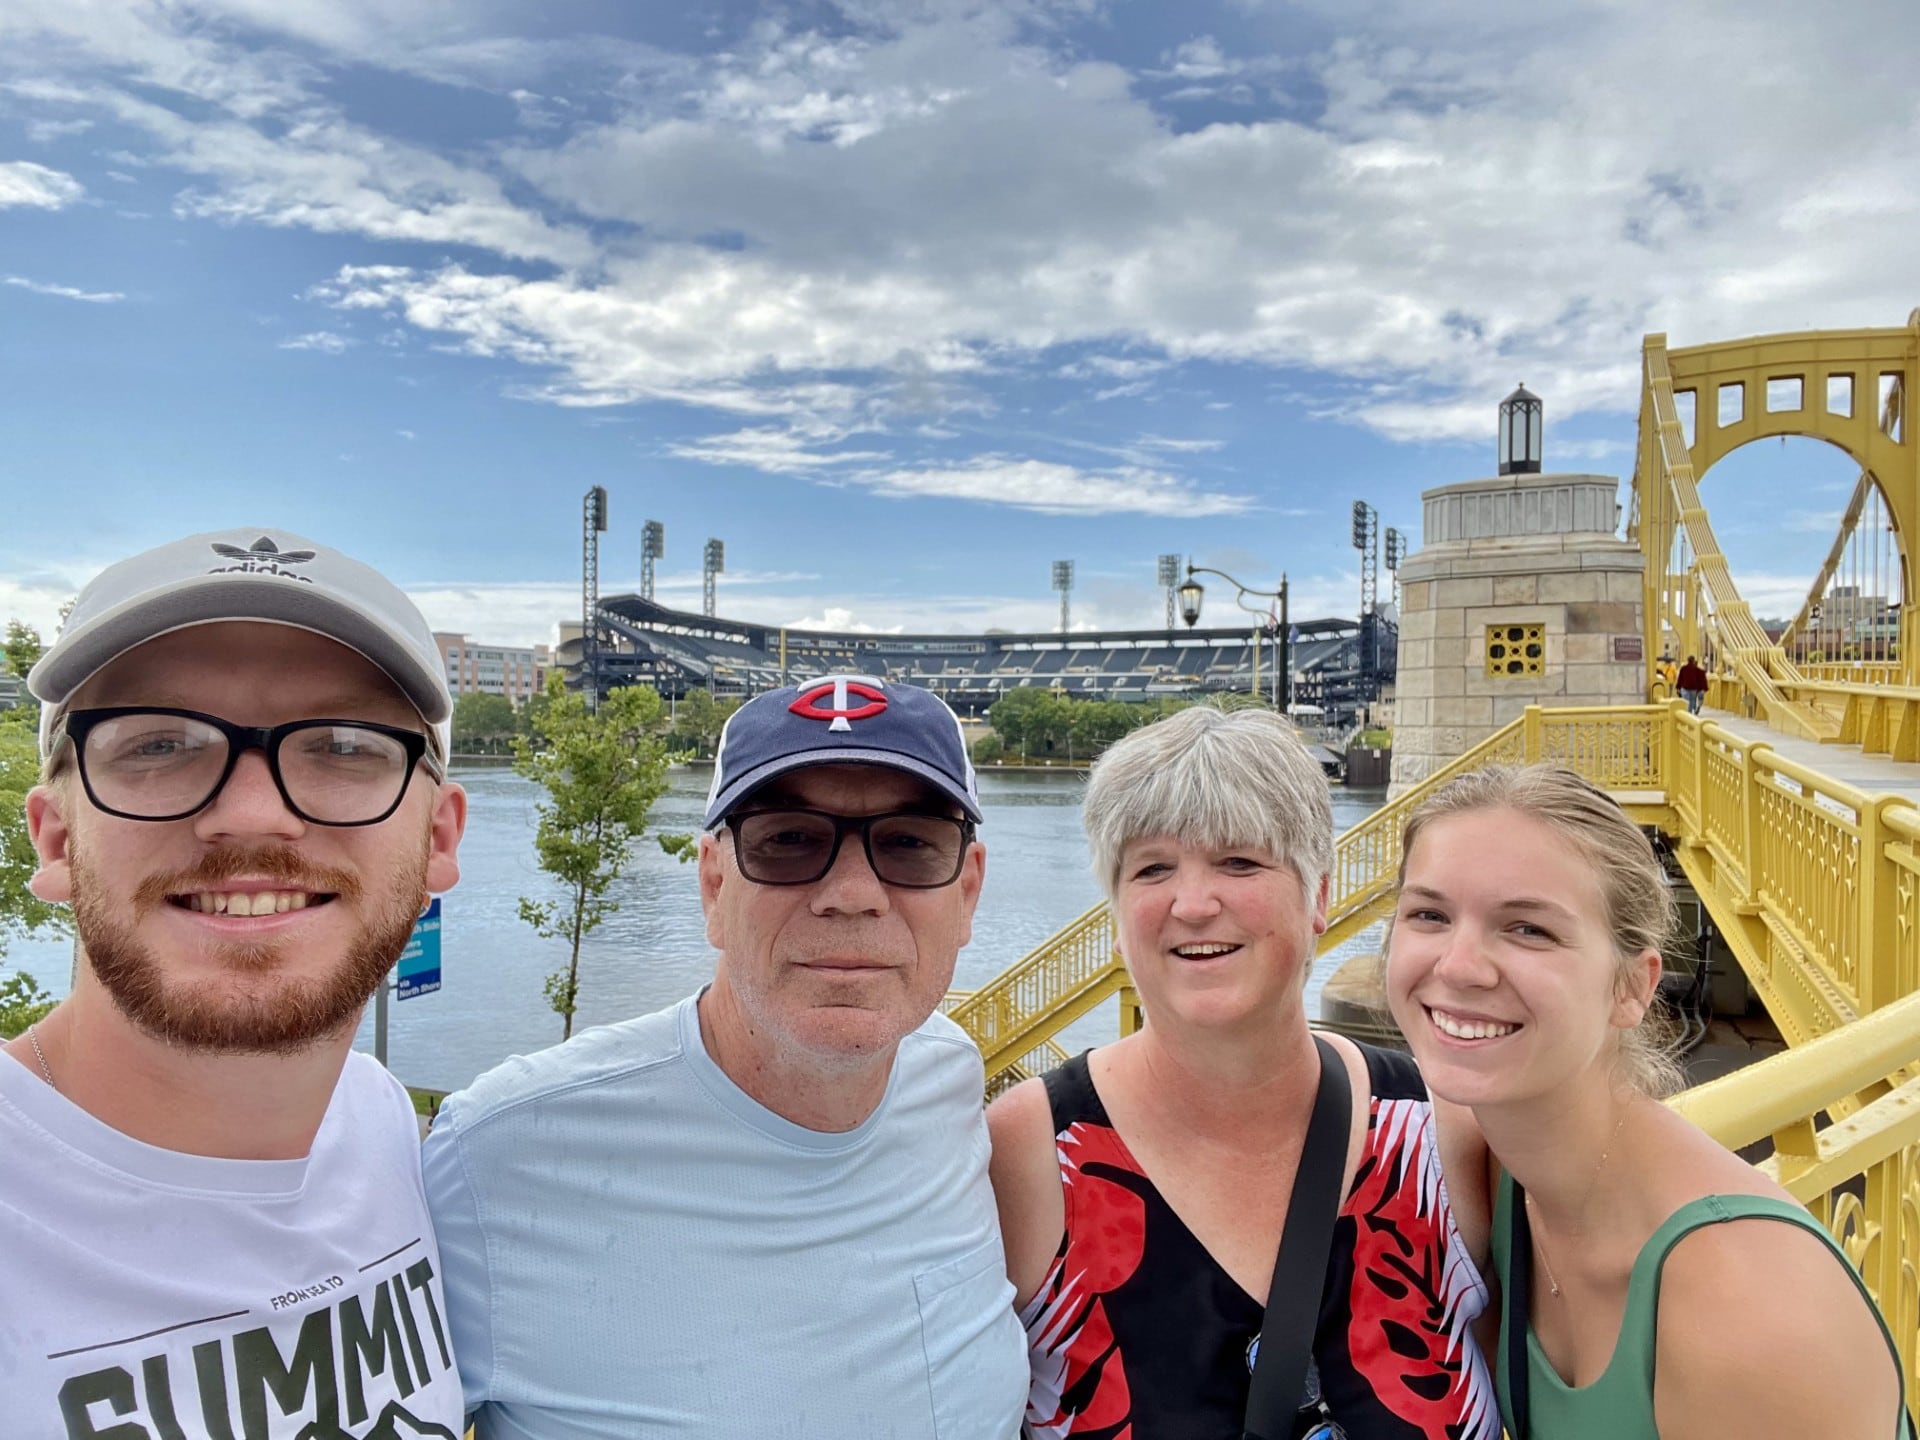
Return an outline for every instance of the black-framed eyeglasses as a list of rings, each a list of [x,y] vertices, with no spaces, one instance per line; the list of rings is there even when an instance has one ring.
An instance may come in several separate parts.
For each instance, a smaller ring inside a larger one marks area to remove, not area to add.
[[[846,835],[858,833],[869,863],[880,882],[898,888],[933,889],[951,885],[960,875],[966,850],[974,835],[973,822],[954,816],[897,812],[853,817],[800,807],[740,812],[724,817],[722,824],[732,832],[736,859],[745,879],[770,886],[794,886],[818,882],[832,869]]]
[[[278,791],[291,812],[308,823],[340,827],[373,825],[389,818],[401,803],[415,768],[424,758],[435,781],[444,780],[445,769],[431,753],[425,733],[365,721],[321,718],[295,721],[269,728],[240,726],[216,716],[190,710],[153,707],[75,709],[64,717],[62,734],[74,744],[81,781],[90,800],[100,810],[123,819],[166,821],[188,818],[210,805],[229,780],[242,752],[262,749]]]

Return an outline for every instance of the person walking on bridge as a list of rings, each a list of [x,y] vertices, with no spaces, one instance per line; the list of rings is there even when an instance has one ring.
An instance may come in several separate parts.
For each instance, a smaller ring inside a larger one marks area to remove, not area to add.
[[[982,1062],[970,1038],[937,1011],[969,934],[985,871],[979,800],[957,717],[930,691],[866,677],[837,677],[760,694],[734,713],[722,733],[698,856],[699,889],[717,965],[711,985],[667,1010],[588,1032],[531,1058],[510,1060],[444,1103],[425,1148],[428,1187],[447,1265],[451,1324],[478,1440],[1008,1440],[1017,1433],[1026,1372],[988,1176]]]
[[[1709,676],[1694,656],[1689,655],[1678,671],[1676,687],[1680,695],[1685,701],[1690,714],[1698,715],[1701,711],[1709,683]]]
[[[403,1086],[351,1043],[365,1004],[399,956],[429,893],[453,886],[466,806],[444,769],[451,700],[430,627],[401,591],[363,564],[285,531],[251,529],[190,537],[113,564],[82,590],[58,638],[27,678],[40,710],[42,781],[25,799],[39,898],[70,905],[77,939],[72,994],[5,1048],[0,1071],[0,1430],[10,1440],[282,1440],[311,1435],[457,1440],[463,1416],[422,1183],[417,1119]]]
[[[1856,1273],[1823,1227],[1782,1188],[1659,1102],[1680,1080],[1657,1032],[1661,951],[1675,935],[1671,890],[1649,840],[1610,797],[1563,768],[1493,767],[1453,779],[1420,804],[1405,826],[1399,889],[1388,946],[1387,999],[1434,1095],[1472,1109],[1499,1168],[1492,1239],[1502,1299],[1498,1370],[1502,1412],[1513,1440],[1794,1440],[1813,1435],[1885,1440],[1908,1434],[1898,1350]]]

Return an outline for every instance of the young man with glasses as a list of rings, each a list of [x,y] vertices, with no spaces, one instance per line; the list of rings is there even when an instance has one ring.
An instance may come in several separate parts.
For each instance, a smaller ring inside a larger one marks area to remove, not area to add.
[[[984,872],[978,796],[957,717],[924,689],[843,676],[765,693],[743,706],[724,728],[700,843],[699,884],[717,969],[709,987],[666,1011],[580,1035],[566,1045],[503,1065],[445,1104],[426,1147],[427,1185],[445,1259],[452,1330],[480,1440],[701,1437],[705,1440],[1008,1440],[1018,1432],[1028,1375],[987,1176],[980,1056],[938,1009],[969,931]]]
[[[111,566],[82,591],[59,637],[28,678],[41,709],[42,782],[26,799],[39,898],[71,904],[77,939],[71,996],[9,1045],[0,1064],[0,1397],[7,1440],[291,1440],[305,1436],[456,1439],[463,1413],[419,1168],[417,1124],[403,1086],[350,1045],[364,1004],[398,956],[429,893],[453,885],[466,797],[445,779],[448,692],[429,626],[400,590],[363,564],[289,534],[251,530],[190,537]]]

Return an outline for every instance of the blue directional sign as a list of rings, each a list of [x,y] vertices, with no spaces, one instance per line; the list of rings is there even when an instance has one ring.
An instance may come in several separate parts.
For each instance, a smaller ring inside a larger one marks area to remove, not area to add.
[[[402,1000],[437,991],[441,986],[441,898],[436,896],[430,902],[416,923],[409,939],[399,958],[397,998]]]

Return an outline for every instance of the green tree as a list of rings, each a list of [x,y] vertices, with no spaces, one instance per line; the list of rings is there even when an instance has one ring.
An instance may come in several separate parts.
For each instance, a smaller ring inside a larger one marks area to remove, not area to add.
[[[45,647],[37,630],[14,618],[8,621],[0,648],[0,674],[10,674],[23,679],[44,652]],[[38,703],[21,688],[18,709],[0,711],[0,720],[8,719],[31,726],[37,725],[39,710]]]
[[[476,692],[461,695],[456,699],[451,720],[453,745],[456,750],[467,753],[495,750],[512,739],[521,728],[520,719],[512,703],[503,696]]]
[[[737,700],[718,700],[706,690],[691,690],[674,705],[668,740],[669,749],[679,754],[705,758],[713,755],[726,720],[738,709],[741,702]]]
[[[546,704],[533,718],[533,735],[514,739],[515,770],[544,787],[548,799],[539,805],[535,846],[539,865],[561,885],[564,895],[559,900],[520,899],[519,914],[544,939],[565,941],[569,947],[569,964],[546,978],[545,991],[554,1010],[564,1018],[563,1038],[570,1037],[577,1006],[581,941],[618,907],[607,893],[629,863],[656,799],[666,790],[667,748],[658,733],[664,707],[656,691],[643,686],[613,690],[593,711],[579,694],[568,694],[558,674],[549,679]]]
[[[37,630],[14,618],[7,623],[4,642],[0,642],[0,656],[4,656],[4,671],[24,677],[44,652],[45,646]]]
[[[1005,752],[1005,745],[1002,738],[996,733],[990,731],[973,740],[970,749],[971,760],[977,765],[995,764],[1001,761]]]
[[[39,778],[37,730],[20,718],[21,711],[0,712],[0,955],[5,953],[10,935],[22,935],[43,929],[63,930],[65,911],[37,900],[26,888],[39,863],[28,837],[25,813],[25,796]]]
[[[1044,749],[1044,743],[1034,744],[1040,736],[1040,712],[1046,709],[1052,697],[1045,689],[1025,687],[1007,692],[989,708],[987,718],[994,732],[999,735],[1008,753],[1018,752],[1024,757],[1033,749]]]
[[[33,976],[23,971],[0,980],[0,1040],[16,1037],[48,1014],[57,1002],[41,988]]]

